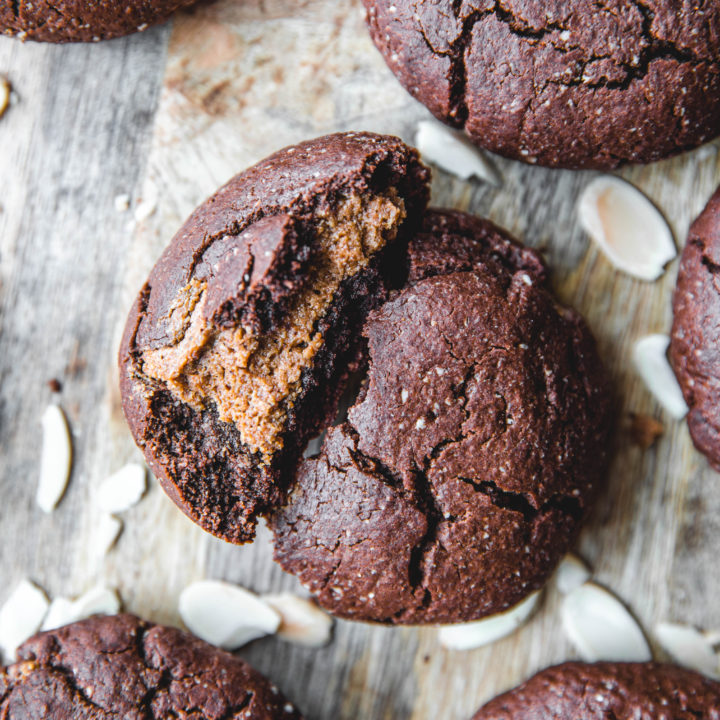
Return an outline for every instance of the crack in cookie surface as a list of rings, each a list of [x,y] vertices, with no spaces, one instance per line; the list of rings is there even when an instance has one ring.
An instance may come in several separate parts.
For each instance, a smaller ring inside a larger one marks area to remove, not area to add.
[[[165,490],[184,512],[209,532],[235,543],[251,541],[258,520],[283,500],[306,443],[332,421],[348,377],[363,363],[360,329],[368,312],[384,299],[395,274],[402,271],[401,257],[411,229],[419,222],[427,202],[429,173],[415,151],[393,137],[354,132],[330,135],[285,148],[236,176],[190,216],[157,262],[129,314],[119,354],[123,408],[134,437]]]
[[[720,6],[704,1],[691,9],[669,1],[612,0],[601,4],[585,0],[538,2],[531,0],[443,0],[433,3],[412,2],[395,8],[391,0],[365,0],[373,39],[404,86],[442,120],[464,129],[477,144],[507,156],[552,166],[579,167],[612,167],[629,162],[648,162],[690,149],[720,133],[720,50],[716,41],[720,31]]]
[[[150,624],[129,615],[98,616],[55,630],[40,634],[26,642],[19,650],[19,662],[0,671],[0,688],[5,687],[0,699],[0,715],[4,718],[51,717],[55,720],[108,720],[115,718],[146,720],[187,717],[196,720],[237,720],[250,717],[259,720],[300,720],[300,715],[266,679],[241,660],[176,629]]]
[[[305,461],[287,505],[273,519],[276,557],[286,570],[297,574],[326,608],[344,617],[393,623],[460,622],[502,611],[541,585],[574,538],[600,483],[607,457],[610,420],[608,388],[588,330],[576,314],[557,307],[544,285],[544,273],[529,253],[514,253],[497,237],[472,244],[474,224],[461,214],[430,212],[430,230],[411,243],[410,285],[372,314],[365,327],[369,348],[369,370],[364,388],[347,421],[329,432],[319,457]],[[450,252],[454,224],[457,268],[449,262],[432,263],[439,246]],[[513,271],[504,265],[513,254],[518,261]]]

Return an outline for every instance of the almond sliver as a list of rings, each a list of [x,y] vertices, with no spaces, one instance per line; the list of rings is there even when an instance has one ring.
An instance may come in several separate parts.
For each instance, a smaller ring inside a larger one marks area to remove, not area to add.
[[[254,640],[277,631],[281,622],[281,616],[259,597],[244,588],[221,581],[198,581],[186,587],[180,595],[179,610],[181,618],[190,631],[207,642],[228,650],[236,649]]]
[[[469,650],[490,644],[510,634],[526,623],[537,607],[541,592],[537,590],[519,603],[506,611],[477,621],[442,626],[439,631],[439,641],[443,647],[456,650]]]
[[[671,230],[661,213],[646,196],[631,184],[615,176],[605,175],[595,179],[585,188],[578,202],[578,214],[582,226],[612,263],[620,270],[637,278],[648,281],[655,280],[663,274],[665,265],[676,256],[677,252]]]
[[[40,477],[37,489],[36,500],[41,509],[47,513],[52,512],[62,497],[66,489],[70,475],[72,460],[72,445],[66,417],[60,407],[56,405],[49,405],[46,409],[41,420],[43,437],[42,444],[40,468]]]
[[[720,668],[718,658],[711,643],[703,633],[691,626],[671,623],[659,623],[655,629],[655,636],[662,647],[675,661],[684,666],[717,679]]]
[[[578,651],[582,659],[587,662],[605,661],[628,662],[643,662],[652,660],[652,653],[641,628],[626,607],[610,592],[592,582],[587,582],[566,595],[561,608],[561,617],[563,626],[568,637]]]
[[[135,505],[143,496],[147,487],[146,470],[144,466],[136,463],[129,463],[105,480],[99,487],[97,497],[98,503],[102,509],[109,513],[122,512]]]
[[[688,411],[681,389],[668,360],[667,355],[670,339],[667,335],[655,334],[642,338],[636,342],[633,348],[633,360],[637,370],[647,387],[656,399],[670,415],[677,419],[682,419]]]
[[[13,662],[16,658],[16,651],[19,646],[38,631],[48,610],[49,604],[45,593],[33,583],[27,580],[23,580],[17,586],[0,610],[0,650],[6,662]]]
[[[311,600],[288,593],[281,594],[262,596],[262,600],[269,604],[281,617],[281,623],[277,632],[278,637],[299,644],[311,647],[319,647],[328,643],[330,639],[334,620]]]
[[[496,187],[501,186],[501,179],[499,173],[485,155],[465,137],[458,132],[435,121],[422,121],[417,124],[416,144],[423,159],[462,179],[469,179],[474,177]]]

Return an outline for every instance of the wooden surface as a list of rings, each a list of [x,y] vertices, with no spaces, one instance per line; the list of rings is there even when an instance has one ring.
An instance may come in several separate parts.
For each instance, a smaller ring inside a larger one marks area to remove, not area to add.
[[[124,515],[125,529],[114,552],[99,560],[93,548],[98,516],[93,501],[99,482],[125,462],[138,456],[122,417],[116,384],[115,353],[127,308],[157,256],[188,213],[221,183],[256,160],[289,143],[333,130],[364,129],[395,133],[412,142],[416,122],[427,115],[398,85],[366,36],[359,0],[218,0],[177,17],[174,24],[126,39],[89,46],[53,47],[0,39],[0,69],[12,82],[17,96],[0,127],[0,603],[19,579],[30,576],[54,595],[79,593],[97,581],[117,586],[127,609],[161,622],[178,623],[177,596],[187,582],[203,577],[228,579],[261,592],[299,587],[273,563],[266,530],[251,547],[231,547],[204,534],[180,514],[154,483],[144,501]],[[575,220],[575,198],[593,174],[546,170],[497,159],[505,183],[500,190],[435,173],[434,203],[484,213],[531,245],[545,248],[560,297],[586,314],[614,379],[621,415],[610,485],[582,537],[580,548],[600,579],[622,596],[647,627],[666,618],[719,628],[720,479],[692,448],[686,427],[662,412],[636,377],[629,358],[633,340],[647,333],[668,331],[676,261],[660,281],[649,285],[617,273],[587,240]],[[276,681],[312,720],[465,720],[483,701],[547,664],[574,656],[560,629],[557,597],[549,592],[541,611],[525,629],[489,648],[463,653],[441,650],[434,629],[393,629],[339,622],[329,647],[309,651],[269,637],[239,653]],[[706,149],[655,166],[622,171],[662,207],[682,245],[689,224],[720,181],[720,157]],[[55,377],[63,383],[60,401],[70,418],[76,457],[68,491],[55,513],[45,517],[33,502],[38,469],[40,415],[53,396],[45,383]],[[644,452],[630,443],[626,425],[628,411],[651,414],[666,425],[665,435],[653,449]],[[135,202],[152,192],[148,183],[158,190],[157,212],[139,224],[113,206],[116,194],[129,193]]]

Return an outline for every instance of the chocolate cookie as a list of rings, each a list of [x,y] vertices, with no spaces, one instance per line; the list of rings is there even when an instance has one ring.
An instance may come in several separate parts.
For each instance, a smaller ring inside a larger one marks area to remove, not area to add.
[[[5,720],[24,720],[30,718],[51,718],[55,720],[101,720],[119,718],[130,720],[184,718],[195,720],[301,720],[301,714],[265,678],[243,661],[179,630],[144,622],[130,614],[103,617],[98,616],[52,631],[39,634],[20,647],[16,663],[0,670],[0,716]]]
[[[608,0],[600,4],[591,0],[443,0],[425,1],[364,0],[373,40],[405,88],[441,120],[464,130],[476,144],[511,158],[549,166],[575,168],[611,168],[627,163],[647,163],[693,148],[720,134],[720,4],[714,0],[685,3],[674,0]]]
[[[237,176],[193,213],[159,260],[130,313],[120,351],[122,405],[135,438],[166,491],[189,516],[207,530],[233,543],[252,539],[257,518],[278,504],[307,441],[334,417],[338,395],[360,349],[360,329],[368,311],[385,296],[385,281],[398,265],[394,254],[404,246],[403,237],[427,205],[428,174],[415,153],[396,138],[363,133],[331,135],[285,149]]]
[[[517,688],[494,699],[476,713],[472,720],[576,720],[602,720],[628,718],[663,720],[720,720],[720,683],[708,679],[697,673],[677,666],[654,663],[605,663],[589,664],[572,662],[544,670]]]
[[[674,318],[671,337],[670,359],[689,408],[687,421],[695,446],[705,455],[716,470],[720,471],[720,404],[718,400],[718,386],[720,382],[720,257],[720,187],[691,228],[681,259],[673,303]]]
[[[25,39],[58,43],[98,41],[131,34],[168,19],[175,10],[190,4],[195,0],[84,0],[0,0],[0,28],[4,34]]]
[[[303,462],[288,503],[272,519],[276,559],[310,589],[324,608],[339,616],[360,620],[410,624],[470,621],[508,609],[543,584],[574,540],[605,472],[611,414],[608,387],[590,332],[576,312],[557,306],[545,282],[546,269],[536,252],[520,246],[491,224],[458,212],[429,211],[421,233],[410,243],[408,285],[370,315],[363,331],[368,341],[369,370],[363,389],[346,422],[329,431],[319,455]]]

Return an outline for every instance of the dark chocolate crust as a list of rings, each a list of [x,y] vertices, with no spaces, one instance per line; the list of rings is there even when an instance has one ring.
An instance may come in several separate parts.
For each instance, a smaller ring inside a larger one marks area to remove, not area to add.
[[[16,664],[0,670],[0,716],[6,720],[28,720],[32,718],[51,718],[55,720],[109,720],[114,717],[129,720],[148,720],[181,717],[195,720],[301,720],[301,715],[269,681],[243,661],[177,629],[151,624],[131,615],[97,616],[33,637],[20,647]]]
[[[358,620],[411,624],[470,621],[505,610],[542,585],[574,539],[602,481],[608,456],[611,410],[609,387],[589,330],[576,312],[557,306],[545,283],[546,269],[537,253],[515,243],[491,224],[461,213],[428,211],[422,231],[410,244],[408,286],[370,315],[364,330],[368,343],[369,368],[366,383],[346,422],[330,430],[319,455],[303,462],[287,505],[272,517],[276,559],[307,586],[324,608],[339,616]]]
[[[720,188],[718,188],[703,212],[691,227],[681,259],[676,287],[673,298],[673,322],[670,350],[670,359],[689,408],[687,421],[694,444],[708,459],[714,468],[720,472],[720,406],[718,388],[720,384],[720,274]]]
[[[0,28],[4,34],[25,39],[57,43],[98,41],[131,34],[145,29],[149,26],[166,21],[177,9],[191,4],[195,0],[53,0],[0,0]]]
[[[445,0],[425,1],[365,0],[372,39],[403,86],[441,120],[463,129],[476,144],[508,157],[547,166],[577,168],[612,168],[627,163],[648,163],[693,148],[720,134],[720,5],[714,0],[687,3],[676,0],[609,0],[600,4],[591,0]]]
[[[490,701],[473,716],[473,720],[598,720],[633,718],[659,720],[720,720],[720,684],[692,671],[673,665],[654,663],[602,663],[590,664],[571,662],[542,671],[520,686]]]
[[[336,204],[350,192],[381,192],[393,187],[404,203],[408,219],[402,233],[411,231],[413,220],[421,216],[428,199],[428,172],[420,163],[416,152],[395,138],[364,133],[346,133],[319,138],[281,151],[234,178],[193,213],[160,258],[130,313],[120,349],[120,382],[123,406],[132,434],[167,493],[187,515],[208,531],[233,543],[252,540],[257,518],[279,503],[306,442],[332,419],[345,376],[359,356],[361,325],[370,308],[385,297],[384,263],[392,248],[378,254],[369,267],[345,281],[318,329],[326,341],[315,359],[314,370],[303,376],[303,395],[288,412],[284,449],[267,464],[244,445],[234,424],[221,421],[212,406],[200,412],[177,399],[163,384],[144,376],[139,366],[142,353],[174,342],[173,303],[189,282],[207,282],[204,319],[218,329],[240,323],[262,332],[273,329],[286,313],[288,296],[305,281],[309,249],[305,229],[314,213]]]

